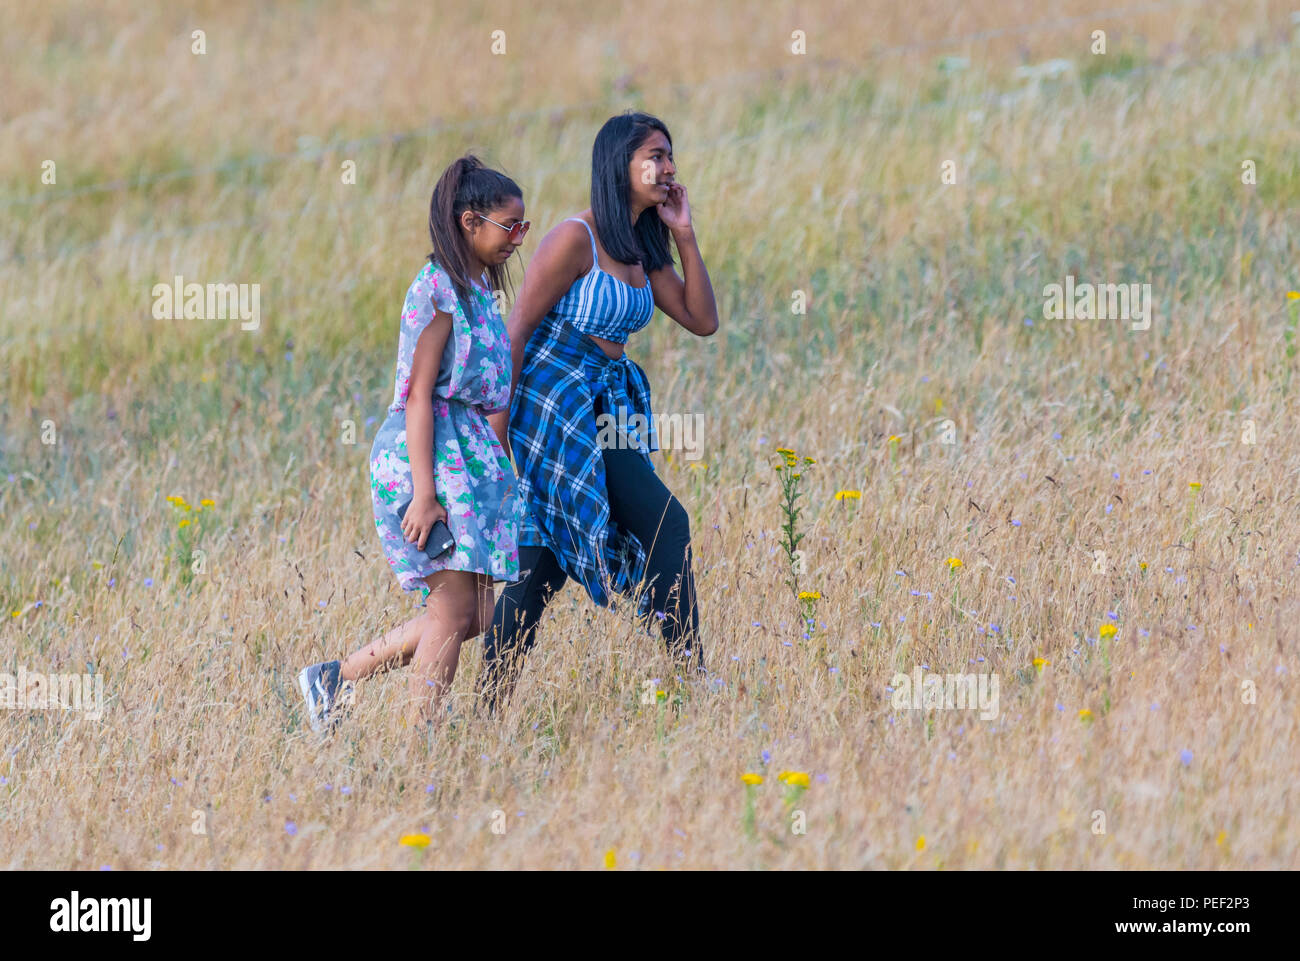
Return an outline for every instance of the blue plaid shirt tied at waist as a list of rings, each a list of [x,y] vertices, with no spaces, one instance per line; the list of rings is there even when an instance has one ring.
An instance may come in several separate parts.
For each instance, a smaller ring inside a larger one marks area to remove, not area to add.
[[[530,508],[520,527],[519,544],[549,547],[566,573],[581,583],[595,604],[609,606],[609,592],[627,594],[643,580],[648,553],[638,539],[611,520],[600,440],[616,438],[612,430],[597,427],[595,405],[597,397],[613,421],[602,421],[626,436],[649,462],[649,452],[658,449],[648,381],[642,368],[624,354],[615,361],[565,319],[549,314],[527,343],[523,369],[511,404],[509,435],[522,495]],[[642,596],[642,614],[648,605],[648,593]]]

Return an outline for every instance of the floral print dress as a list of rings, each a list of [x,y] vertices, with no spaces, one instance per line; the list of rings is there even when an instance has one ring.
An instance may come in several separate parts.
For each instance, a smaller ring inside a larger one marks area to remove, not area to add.
[[[402,312],[393,404],[373,443],[370,459],[373,512],[383,550],[404,591],[429,591],[423,579],[440,570],[455,570],[487,574],[497,580],[512,581],[519,579],[518,530],[527,502],[520,496],[514,470],[485,416],[506,409],[510,399],[511,353],[507,331],[484,276],[471,286],[466,312],[444,267],[429,262],[410,285]],[[419,335],[433,320],[435,307],[452,317],[452,329],[445,347],[433,396],[434,435],[432,456],[437,497],[447,511],[447,524],[457,543],[453,551],[434,560],[403,536],[396,511],[413,497],[414,488],[406,440],[406,411],[413,355]]]

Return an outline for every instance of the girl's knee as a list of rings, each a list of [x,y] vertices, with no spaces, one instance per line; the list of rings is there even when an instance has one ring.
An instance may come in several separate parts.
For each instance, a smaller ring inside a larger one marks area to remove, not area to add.
[[[439,634],[457,634],[462,637],[473,636],[468,633],[477,619],[477,613],[472,603],[450,598],[442,598],[437,606],[430,604],[424,616],[420,633],[422,642],[426,638]]]

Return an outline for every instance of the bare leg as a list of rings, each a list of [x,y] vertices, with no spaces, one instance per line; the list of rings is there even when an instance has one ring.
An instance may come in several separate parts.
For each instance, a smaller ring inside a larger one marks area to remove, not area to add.
[[[427,614],[422,613],[344,658],[341,663],[340,680],[354,682],[375,673],[408,665],[418,646]],[[475,617],[464,636],[471,639],[481,634],[491,622],[494,602],[494,582],[490,575],[474,574],[478,603],[475,608]]]
[[[356,681],[375,673],[406,665],[414,654],[419,643],[427,612],[416,616],[399,627],[395,628],[346,657],[341,663],[340,677],[341,681]]]
[[[475,574],[475,589],[477,602],[474,609],[474,615],[466,634],[467,639],[476,637],[483,633],[491,624],[494,610],[494,582],[491,575],[481,574]]]
[[[412,669],[409,688],[412,726],[419,727],[427,720],[436,724],[442,719],[439,709],[443,696],[452,684],[458,663],[461,644],[475,617],[477,575],[460,571],[440,571],[426,579],[430,589],[419,641],[410,663]]]

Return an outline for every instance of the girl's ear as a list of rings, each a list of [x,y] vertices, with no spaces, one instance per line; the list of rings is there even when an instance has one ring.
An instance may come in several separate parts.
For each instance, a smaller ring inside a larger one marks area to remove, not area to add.
[[[467,209],[461,213],[460,222],[463,228],[468,232],[473,232],[477,219],[477,215],[472,211]]]

